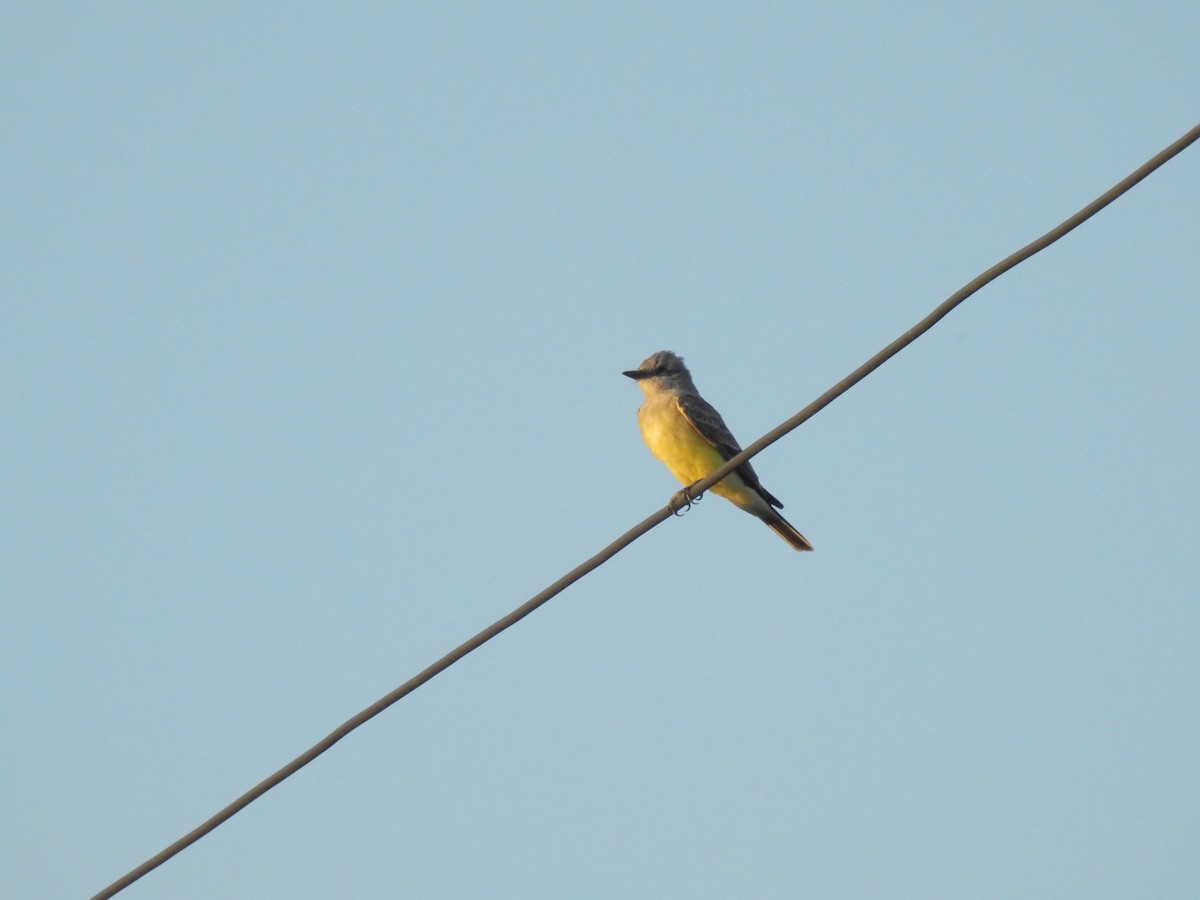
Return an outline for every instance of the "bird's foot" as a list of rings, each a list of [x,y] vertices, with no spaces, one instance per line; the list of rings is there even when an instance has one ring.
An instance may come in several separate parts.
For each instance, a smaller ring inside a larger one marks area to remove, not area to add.
[[[668,508],[674,516],[680,516],[689,510],[693,504],[699,503],[703,496],[703,492],[697,493],[694,497],[691,492],[691,486],[688,486],[673,495],[668,503]]]

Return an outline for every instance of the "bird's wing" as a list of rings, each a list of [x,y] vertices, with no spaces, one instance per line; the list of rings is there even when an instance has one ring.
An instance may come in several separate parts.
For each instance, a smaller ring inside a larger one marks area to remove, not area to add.
[[[679,394],[676,398],[677,408],[701,437],[718,451],[724,459],[728,460],[740,453],[742,449],[715,408],[701,397],[694,394]],[[763,488],[755,472],[749,462],[744,462],[735,470],[746,484],[761,495],[772,506],[782,509],[784,505]]]

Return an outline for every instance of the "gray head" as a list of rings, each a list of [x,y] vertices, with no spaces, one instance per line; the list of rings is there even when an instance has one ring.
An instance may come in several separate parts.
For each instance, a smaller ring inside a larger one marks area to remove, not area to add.
[[[668,389],[685,390],[696,394],[696,389],[683,359],[671,351],[663,350],[653,354],[643,361],[637,369],[623,372],[623,374],[637,381],[644,392],[649,392],[656,389]]]

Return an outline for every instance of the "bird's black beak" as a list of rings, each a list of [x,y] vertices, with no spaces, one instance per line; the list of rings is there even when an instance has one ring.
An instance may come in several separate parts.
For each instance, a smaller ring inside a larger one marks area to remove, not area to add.
[[[624,371],[622,374],[634,380],[639,380],[645,377],[648,374],[640,370],[633,370],[629,371]]]

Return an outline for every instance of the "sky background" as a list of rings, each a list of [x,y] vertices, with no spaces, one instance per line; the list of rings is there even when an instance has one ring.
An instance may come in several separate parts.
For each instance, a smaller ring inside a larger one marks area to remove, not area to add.
[[[634,419],[641,393],[619,374],[659,348],[676,350],[744,445],[796,412],[978,273],[1070,215],[1197,123],[1196,3],[826,4],[69,4],[9,2],[0,39],[0,305],[1,867],[8,897],[86,897],[156,853],[350,717],[661,507],[679,486],[641,444]],[[1200,252],[1200,146],[1192,148],[1067,238],[986,288],[892,362],[754,461],[816,553],[797,555],[762,525],[716,497],[669,521],[128,890],[128,898],[401,897],[1195,897],[1200,891],[1200,514]]]

